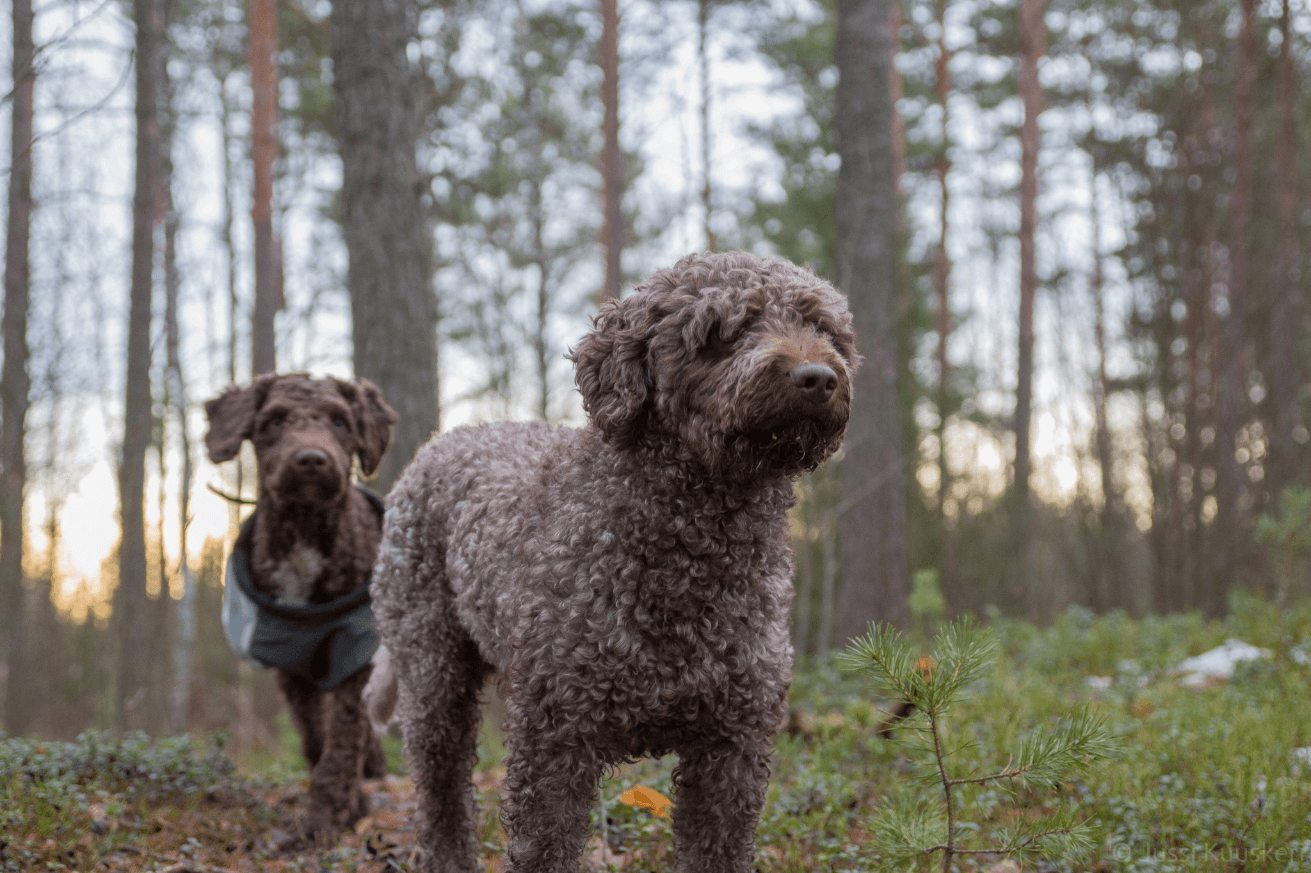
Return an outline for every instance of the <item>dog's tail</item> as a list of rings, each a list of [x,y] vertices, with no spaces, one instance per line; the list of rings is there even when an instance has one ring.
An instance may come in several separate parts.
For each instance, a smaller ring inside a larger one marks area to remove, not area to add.
[[[394,717],[398,698],[398,683],[389,650],[381,644],[371,660],[373,669],[369,679],[362,693],[362,699],[368,716],[376,732],[380,734],[384,732]]]

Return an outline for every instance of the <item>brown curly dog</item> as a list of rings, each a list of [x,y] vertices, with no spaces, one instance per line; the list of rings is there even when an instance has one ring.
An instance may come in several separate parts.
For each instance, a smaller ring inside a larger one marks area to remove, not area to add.
[[[350,481],[354,456],[366,476],[375,470],[390,441],[397,416],[367,379],[354,383],[296,375],[260,375],[247,387],[234,387],[204,405],[210,426],[205,440],[211,460],[218,464],[234,457],[247,438],[253,443],[258,464],[259,492],[255,510],[234,547],[234,564],[246,568],[256,598],[277,618],[290,617],[264,651],[274,653],[265,663],[275,667],[278,685],[287,702],[312,774],[307,807],[298,821],[301,840],[326,842],[367,812],[367,800],[359,785],[363,775],[383,775],[382,750],[361,707],[360,696],[371,669],[367,662],[375,644],[342,667],[341,650],[351,628],[332,623],[332,603],[360,601],[343,620],[364,621],[363,635],[374,635],[365,593],[350,597],[368,584],[380,537],[380,507]],[[309,616],[306,630],[294,625],[302,616]]]
[[[737,253],[693,256],[657,273],[628,298],[607,304],[571,355],[590,424],[580,430],[537,423],[492,425],[457,430],[423,447],[391,493],[374,585],[375,611],[399,689],[398,712],[421,809],[421,868],[428,873],[471,873],[477,864],[470,773],[474,764],[480,687],[494,669],[504,676],[509,753],[503,803],[512,873],[577,872],[599,779],[607,766],[635,757],[678,753],[673,824],[680,869],[686,873],[748,873],[775,737],[784,722],[791,666],[788,620],[792,595],[788,513],[794,477],[826,460],[839,446],[849,416],[851,375],[858,361],[846,300],[827,283],[795,265]]]

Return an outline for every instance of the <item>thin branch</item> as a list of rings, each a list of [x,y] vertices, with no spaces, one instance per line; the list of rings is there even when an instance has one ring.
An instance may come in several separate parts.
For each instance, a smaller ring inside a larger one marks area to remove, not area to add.
[[[256,505],[257,501],[245,498],[238,495],[233,495],[220,489],[212,483],[208,483],[206,487],[213,493],[230,502],[241,505]]]
[[[88,115],[101,110],[115,97],[128,81],[134,66],[135,52],[132,52],[117,83],[99,100],[52,128],[33,137],[21,154],[25,156],[31,152],[39,142],[55,137],[62,133]],[[11,165],[2,175],[8,176],[12,170],[12,160]]]

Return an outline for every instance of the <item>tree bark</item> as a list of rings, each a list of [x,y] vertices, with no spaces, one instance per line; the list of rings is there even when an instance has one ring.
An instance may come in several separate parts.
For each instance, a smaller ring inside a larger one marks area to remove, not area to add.
[[[703,230],[706,250],[714,252],[717,248],[717,239],[712,226],[712,193],[710,113],[711,93],[710,64],[708,54],[708,37],[711,0],[699,0],[698,13],[698,55],[701,91],[700,110],[702,181]]]
[[[1094,588],[1090,606],[1100,613],[1115,608],[1130,608],[1121,583],[1120,564],[1118,557],[1120,521],[1119,498],[1114,486],[1113,453],[1107,408],[1108,384],[1106,365],[1106,348],[1104,274],[1101,249],[1100,214],[1096,168],[1094,167],[1090,188],[1090,221],[1092,229],[1092,266],[1090,288],[1094,310],[1094,338],[1097,367],[1093,388],[1096,453],[1099,465],[1101,498],[1100,529],[1095,551]]]
[[[170,721],[173,731],[186,732],[192,669],[192,648],[195,636],[196,606],[195,582],[188,565],[187,533],[189,528],[191,488],[193,474],[190,437],[187,419],[189,405],[180,355],[181,331],[179,316],[180,275],[178,271],[176,244],[180,220],[172,195],[173,168],[171,160],[166,159],[169,192],[165,236],[165,321],[167,394],[171,398],[178,431],[180,452],[179,487],[178,571],[182,586],[182,598],[177,602],[176,636],[174,640]]]
[[[417,119],[414,76],[406,51],[417,21],[414,0],[334,0],[332,12],[332,48],[337,135],[342,158],[341,220],[350,260],[347,281],[352,307],[355,372],[377,384],[400,418],[391,447],[378,470],[374,486],[385,491],[413,455],[438,427],[437,306],[432,284],[432,252],[422,198],[426,185],[416,166]]]
[[[147,574],[144,523],[145,456],[151,439],[150,336],[153,277],[153,238],[161,207],[162,142],[158,103],[161,90],[158,79],[162,71],[163,0],[135,0],[136,46],[136,175],[133,209],[132,255],[122,456],[119,471],[122,535],[119,553],[118,627],[120,650],[114,725],[121,730],[150,726],[151,633],[146,586]]]
[[[1038,156],[1040,141],[1038,119],[1043,109],[1043,94],[1038,78],[1038,64],[1045,51],[1046,36],[1043,18],[1046,0],[1022,0],[1020,9],[1023,52],[1018,61],[1018,85],[1024,108],[1024,116],[1020,133],[1021,146],[1020,217],[1020,286],[1019,343],[1015,419],[1015,437],[1014,486],[1016,501],[1028,504],[1032,464],[1030,442],[1032,399],[1034,332],[1033,319],[1037,284],[1035,239],[1037,218]]]
[[[277,157],[278,73],[276,55],[278,44],[276,0],[249,0],[248,13],[252,99],[251,122],[251,145],[253,176],[252,214],[254,233],[254,301],[252,323],[252,376],[276,371],[275,315],[283,306],[280,258],[272,220],[274,165]]]
[[[895,62],[901,43],[900,32],[904,22],[900,0],[892,0],[889,4],[889,18],[888,23],[889,49],[888,60],[889,88],[892,111],[893,187],[898,206],[897,213],[897,236],[899,240],[902,236],[904,223],[901,207],[903,191],[902,182],[906,169],[906,141],[905,122],[896,107],[904,95],[903,81]]]
[[[33,210],[32,189],[33,159],[34,81],[33,9],[31,0],[14,0],[12,10],[13,43],[12,74],[11,168],[9,181],[3,324],[4,362],[0,377],[0,599],[4,614],[0,619],[0,627],[8,632],[7,663],[13,667],[24,647],[24,610],[23,556],[25,527],[24,496],[27,475],[24,438],[30,391],[29,352],[27,336],[30,295],[30,229]],[[21,699],[20,684],[11,671],[5,699],[4,724],[9,733],[20,734],[29,728],[31,711]]]
[[[606,257],[605,281],[599,296],[599,304],[608,299],[618,299],[622,286],[622,253],[625,242],[622,203],[626,174],[619,139],[619,59],[618,48],[620,23],[616,0],[601,0],[602,32],[600,47],[600,64],[602,71],[603,134],[602,171],[604,206],[603,244]]]
[[[945,42],[946,0],[937,0],[937,21],[939,29],[935,62],[935,93],[941,110],[940,145],[935,167],[940,197],[939,234],[935,257],[934,274],[938,305],[937,318],[938,345],[937,352],[938,376],[937,396],[938,418],[937,435],[939,458],[938,520],[946,543],[946,505],[950,482],[950,470],[947,456],[946,431],[950,393],[950,367],[947,355],[947,342],[951,331],[950,288],[951,263],[947,247],[948,238],[950,193],[948,182],[950,167],[948,109],[951,87],[949,68],[950,57]]]
[[[1031,547],[1032,509],[1030,479],[1032,470],[1031,437],[1034,334],[1034,310],[1037,286],[1036,253],[1039,133],[1038,120],[1043,109],[1044,99],[1038,76],[1038,63],[1046,51],[1045,0],[1020,0],[1020,23],[1022,50],[1017,66],[1019,92],[1024,108],[1024,116],[1020,132],[1021,152],[1021,177],[1019,189],[1020,223],[1019,236],[1020,258],[1020,287],[1017,380],[1014,427],[1015,445],[1012,522],[1015,542],[1014,591],[1028,606],[1030,617],[1035,617],[1039,600],[1034,597]]]
[[[879,620],[905,627],[907,580],[901,413],[897,392],[896,288],[890,278],[896,275],[895,225],[897,212],[893,178],[892,113],[889,83],[888,0],[839,0],[836,55],[839,78],[837,87],[835,138],[840,159],[835,204],[838,285],[848,294],[860,349],[867,359],[855,377],[853,406],[842,464],[843,499],[840,508],[842,586],[836,630],[842,640],[864,632],[870,621]]]
[[[1228,592],[1250,552],[1250,536],[1247,527],[1243,465],[1237,459],[1239,435],[1248,413],[1245,309],[1248,292],[1249,233],[1252,208],[1252,177],[1253,95],[1257,58],[1255,30],[1256,0],[1240,0],[1241,24],[1238,40],[1238,72],[1234,103],[1235,126],[1233,163],[1235,179],[1231,198],[1227,308],[1221,327],[1222,360],[1217,388],[1217,455],[1216,486],[1217,512],[1211,539],[1218,547],[1199,607],[1214,617],[1225,613]]]
[[[1276,199],[1274,293],[1270,326],[1270,358],[1265,370],[1269,375],[1272,427],[1267,480],[1272,500],[1277,500],[1284,487],[1294,479],[1297,468],[1297,446],[1293,434],[1298,423],[1297,397],[1302,371],[1297,354],[1300,321],[1298,281],[1300,266],[1296,245],[1297,221],[1295,216],[1298,191],[1297,163],[1296,64],[1292,43],[1290,0],[1283,0],[1279,25],[1282,41],[1276,67],[1279,128],[1275,158]]]

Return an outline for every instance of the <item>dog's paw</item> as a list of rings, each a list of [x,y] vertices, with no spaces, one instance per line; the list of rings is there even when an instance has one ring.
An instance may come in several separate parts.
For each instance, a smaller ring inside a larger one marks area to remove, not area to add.
[[[367,815],[370,809],[370,804],[367,796],[362,790],[357,794],[351,810],[347,826],[352,828],[359,821]]]
[[[296,820],[296,837],[299,842],[298,848],[327,847],[335,844],[342,831],[341,827],[333,821],[334,817],[323,810],[309,809],[300,814]]]
[[[368,779],[383,778],[386,774],[386,765],[385,754],[379,738],[375,733],[370,739],[363,765],[363,778]]]

